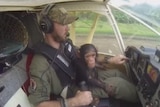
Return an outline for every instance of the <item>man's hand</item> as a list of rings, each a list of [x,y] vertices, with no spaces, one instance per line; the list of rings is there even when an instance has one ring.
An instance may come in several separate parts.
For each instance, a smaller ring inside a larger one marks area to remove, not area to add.
[[[109,59],[108,60],[109,63],[116,64],[123,64],[124,63],[128,60],[129,60],[126,56],[122,55],[119,55],[112,57]]]
[[[91,104],[91,103],[93,100],[93,99],[92,95],[90,91],[77,91],[76,96],[75,94],[75,99],[78,101],[75,101],[79,103],[78,104],[77,106],[83,106]]]

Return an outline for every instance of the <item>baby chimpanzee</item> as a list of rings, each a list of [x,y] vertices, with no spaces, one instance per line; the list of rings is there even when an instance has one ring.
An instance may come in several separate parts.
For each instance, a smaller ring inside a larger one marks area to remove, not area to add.
[[[98,55],[97,50],[93,44],[85,44],[81,46],[79,50],[79,59],[76,63],[80,64],[79,65],[79,68],[75,71],[77,71],[77,83],[82,83],[80,82],[85,81],[87,85],[89,90],[93,93],[93,97],[100,98],[104,98],[113,97],[113,98],[131,102],[137,102],[139,101],[138,96],[136,90],[136,88],[133,83],[129,81],[128,77],[118,70],[116,69],[104,69],[100,68],[96,65],[98,62],[97,57],[98,59]],[[112,60],[115,60],[116,57],[113,57]]]
[[[97,59],[98,53],[97,55],[97,50],[93,44],[85,44],[81,46],[79,50],[80,56],[79,60],[77,61],[79,65],[79,67],[77,71],[77,79],[78,83],[83,82],[81,81],[85,81],[88,87],[97,87],[101,88],[106,92],[107,92],[108,95],[112,96],[114,93],[114,86],[113,88],[110,84],[110,86],[106,83],[102,81],[99,79],[98,78],[98,72],[96,66]]]

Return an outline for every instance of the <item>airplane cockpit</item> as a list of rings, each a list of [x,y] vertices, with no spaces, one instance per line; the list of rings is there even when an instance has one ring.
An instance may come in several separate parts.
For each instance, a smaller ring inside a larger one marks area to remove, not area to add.
[[[78,20],[73,23],[74,24],[69,25],[70,29],[70,34],[69,38],[74,42],[72,43],[78,47],[85,43],[91,43],[95,45],[98,50],[99,59],[106,57],[111,57],[119,54],[123,54],[129,59],[126,63],[122,65],[110,65],[106,64],[105,66],[109,68],[117,68],[131,79],[136,87],[137,92],[140,100],[140,107],[160,107],[160,48],[159,44],[160,38],[160,17],[159,10],[160,2],[157,0],[154,1],[150,0],[140,0],[142,1],[134,0],[66,0],[38,0],[34,1],[28,0],[0,0],[0,107],[31,107],[27,98],[27,95],[23,87],[28,78],[27,69],[26,65],[28,56],[27,55],[30,49],[37,43],[43,39],[43,34],[39,26],[40,11],[48,4],[52,4],[64,7],[67,11],[78,16]],[[108,106],[102,106],[104,107],[109,107]]]

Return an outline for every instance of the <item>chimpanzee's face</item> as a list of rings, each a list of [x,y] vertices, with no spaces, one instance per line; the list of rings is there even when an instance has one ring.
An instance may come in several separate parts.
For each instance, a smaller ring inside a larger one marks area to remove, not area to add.
[[[91,51],[87,53],[86,53],[84,57],[87,65],[89,68],[90,69],[94,68],[96,64],[96,52]]]

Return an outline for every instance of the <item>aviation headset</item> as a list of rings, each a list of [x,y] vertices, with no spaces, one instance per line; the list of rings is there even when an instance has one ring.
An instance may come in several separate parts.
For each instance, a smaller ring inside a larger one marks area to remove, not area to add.
[[[40,24],[39,22],[41,30],[45,33],[52,33],[53,31],[53,22],[52,21],[48,16],[49,11],[56,5],[54,4],[49,4],[41,11],[40,15],[41,15],[40,19],[41,17],[40,22]]]

